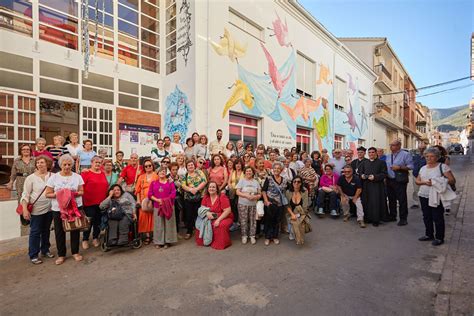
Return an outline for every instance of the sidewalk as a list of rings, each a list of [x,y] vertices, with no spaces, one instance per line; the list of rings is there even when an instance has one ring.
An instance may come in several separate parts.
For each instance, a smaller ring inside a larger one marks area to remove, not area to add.
[[[469,315],[474,314],[474,207],[474,196],[472,193],[474,190],[474,163],[470,162],[467,158],[464,163],[464,168],[465,172],[456,174],[458,183],[464,183],[459,206],[457,213],[453,215],[452,230],[447,234],[449,239],[448,244],[448,248],[440,282],[437,289],[437,294],[435,302],[435,315]]]

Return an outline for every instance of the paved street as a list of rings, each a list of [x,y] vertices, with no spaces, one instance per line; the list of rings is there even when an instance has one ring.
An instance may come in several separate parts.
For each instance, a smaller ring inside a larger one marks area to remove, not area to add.
[[[307,236],[307,242],[302,249],[286,239],[281,245],[265,247],[262,239],[254,246],[240,244],[238,234],[233,235],[234,245],[225,251],[198,248],[189,240],[167,250],[157,250],[149,246],[136,250],[121,250],[104,253],[97,249],[84,252],[85,262],[75,263],[71,258],[59,267],[48,261],[38,267],[30,264],[25,254],[5,255],[0,257],[2,287],[0,299],[2,315],[55,314],[183,314],[214,315],[218,314],[319,315],[432,315],[435,309],[436,297],[437,289],[446,261],[446,256],[451,247],[450,239],[458,207],[457,203],[451,216],[447,218],[447,244],[437,248],[416,239],[424,233],[420,210],[410,210],[409,226],[399,227],[394,223],[360,229],[354,221],[347,223],[327,218],[313,220],[313,232]],[[454,157],[452,165],[458,180],[459,193],[463,191],[468,168],[472,168],[464,157]],[[473,282],[462,284],[465,302],[469,303]],[[472,211],[466,203],[464,213],[472,217]],[[458,272],[451,279],[462,283]],[[444,293],[449,294],[449,281]],[[4,254],[6,244],[0,245]],[[470,253],[464,253],[466,259]]]

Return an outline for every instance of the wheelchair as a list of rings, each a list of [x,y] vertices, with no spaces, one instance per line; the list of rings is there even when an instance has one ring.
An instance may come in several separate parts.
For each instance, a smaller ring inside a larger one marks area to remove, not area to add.
[[[343,213],[340,196],[338,195],[337,194],[336,202],[336,206],[335,213],[330,210],[330,195],[325,193],[324,200],[320,202],[320,192],[318,189],[318,193],[315,197],[313,202],[315,215],[321,218],[326,217],[324,216],[328,215],[332,218],[336,219],[340,217]],[[322,212],[320,212],[320,208],[322,208]]]

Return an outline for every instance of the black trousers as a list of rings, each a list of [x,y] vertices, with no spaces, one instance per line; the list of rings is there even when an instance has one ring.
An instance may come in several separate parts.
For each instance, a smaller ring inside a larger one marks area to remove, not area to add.
[[[318,194],[318,207],[320,207],[324,208],[324,204],[326,196],[329,196],[329,209],[332,210],[336,210],[337,208],[337,194],[335,191],[329,192],[327,192],[321,189]]]
[[[397,200],[399,207],[399,216],[400,220],[407,220],[408,215],[407,194],[407,183],[401,183],[397,182],[393,179],[387,178],[386,183],[387,193],[389,205],[389,212],[388,216],[392,219],[397,219]]]
[[[188,201],[190,200],[185,200],[184,203],[184,220],[187,232],[187,234],[192,234],[194,230],[198,210],[201,205],[201,200],[199,200],[194,202]]]
[[[67,249],[66,248],[66,234],[63,229],[61,217],[59,212],[53,211],[53,218],[55,235],[56,245],[58,252],[58,257],[65,257]],[[70,238],[71,254],[75,254],[79,253],[79,248],[80,230],[70,231]]]
[[[265,239],[278,239],[280,230],[280,225],[281,221],[284,211],[284,206],[278,206],[272,203],[265,209],[264,220],[264,227]]]
[[[425,226],[425,235],[429,237],[438,239],[444,241],[445,231],[444,208],[441,202],[437,208],[429,206],[429,199],[421,197],[419,199],[423,215],[423,219]],[[435,227],[436,233],[433,232]]]
[[[174,206],[175,204],[175,215],[177,232],[179,232],[179,225],[181,217],[182,215],[184,219],[184,198],[182,194],[178,193],[176,195]]]
[[[234,198],[230,200],[231,208],[234,218],[234,222],[237,223],[239,223],[239,214],[237,204],[238,206],[238,198],[239,198],[236,193],[234,197]]]
[[[100,235],[101,213],[101,209],[100,211],[99,205],[92,205],[90,206],[84,206],[84,211],[87,217],[89,217],[91,221],[91,226],[89,230],[83,232],[83,239],[84,241],[88,241],[92,229],[93,235],[93,239],[98,239]]]

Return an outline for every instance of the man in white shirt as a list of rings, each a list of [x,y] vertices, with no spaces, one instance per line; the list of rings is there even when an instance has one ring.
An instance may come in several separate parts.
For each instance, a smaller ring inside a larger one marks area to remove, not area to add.
[[[333,152],[333,158],[329,159],[329,164],[332,164],[334,167],[334,172],[338,174],[339,177],[342,173],[342,170],[346,164],[345,160],[342,156],[342,150],[340,149],[334,149]]]
[[[218,129],[216,133],[217,139],[217,140],[212,141],[209,145],[209,150],[211,154],[212,155],[222,153],[224,152],[225,146],[226,145],[222,139],[223,133],[221,129]]]

